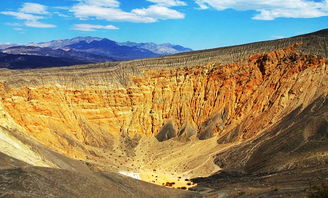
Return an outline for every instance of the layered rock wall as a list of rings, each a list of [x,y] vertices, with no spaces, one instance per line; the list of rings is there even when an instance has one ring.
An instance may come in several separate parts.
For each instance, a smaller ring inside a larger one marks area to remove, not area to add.
[[[160,141],[166,140],[177,135],[188,134],[192,131],[197,133],[198,138],[203,139],[218,135],[219,143],[236,142],[254,137],[277,122],[283,117],[300,105],[306,106],[320,96],[327,94],[327,59],[321,56],[303,54],[296,50],[300,47],[297,43],[286,48],[265,53],[254,54],[245,59],[229,64],[221,63],[217,60],[210,61],[205,64],[182,67],[152,68],[148,69],[140,68],[135,68],[135,72],[124,72],[121,67],[95,69],[89,68],[79,70],[79,75],[72,71],[62,75],[54,74],[47,79],[52,70],[45,70],[49,73],[43,77],[35,76],[34,71],[22,73],[18,72],[14,75],[3,73],[0,91],[2,104],[7,114],[29,134],[47,146],[68,156],[79,159],[84,159],[93,154],[93,148],[111,149],[117,140],[124,134],[131,138],[136,138],[144,136],[157,136]],[[124,83],[121,82],[122,74],[124,74]],[[45,71],[40,70],[39,74]]]

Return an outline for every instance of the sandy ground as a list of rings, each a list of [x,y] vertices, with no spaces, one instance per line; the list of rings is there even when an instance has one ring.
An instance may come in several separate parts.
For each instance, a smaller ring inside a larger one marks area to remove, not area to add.
[[[142,180],[159,185],[167,186],[167,187],[187,189],[196,185],[190,181],[191,178],[198,177],[206,177],[220,170],[218,166],[213,163],[214,155],[219,151],[229,147],[231,145],[218,145],[215,137],[207,140],[194,140],[187,142],[181,142],[174,140],[170,140],[163,142],[158,142],[155,138],[147,137],[140,140],[139,144],[135,149],[135,156],[126,161],[123,166],[119,166],[120,170],[119,171],[136,178],[135,175]]]

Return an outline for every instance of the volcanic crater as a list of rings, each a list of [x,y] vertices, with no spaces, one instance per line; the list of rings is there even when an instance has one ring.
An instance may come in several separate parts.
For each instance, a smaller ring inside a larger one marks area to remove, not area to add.
[[[3,159],[0,163],[0,197],[43,197],[52,193],[53,197],[106,197],[110,192],[113,197],[197,197],[238,196],[251,197],[258,196],[305,196],[308,182],[319,183],[328,179],[328,67],[328,30],[290,38],[215,49],[191,52],[156,58],[118,62],[27,70],[15,70],[1,69],[0,75],[0,150]]]

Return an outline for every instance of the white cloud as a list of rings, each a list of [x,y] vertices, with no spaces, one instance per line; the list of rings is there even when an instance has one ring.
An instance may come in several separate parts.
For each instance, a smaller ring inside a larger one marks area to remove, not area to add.
[[[195,3],[198,4],[200,9],[208,9],[209,8],[204,0],[195,0]]]
[[[274,39],[282,39],[287,37],[285,36],[279,35],[275,35],[271,37]]]
[[[49,14],[47,10],[47,7],[43,5],[36,3],[24,3],[22,9],[21,7],[19,11],[23,13],[38,14]]]
[[[23,26],[19,23],[5,23],[5,25],[10,26],[18,27],[19,26]]]
[[[257,10],[261,13],[254,16],[253,19],[260,20],[273,20],[277,18],[312,18],[324,16],[328,16],[328,12],[323,12],[318,9],[312,8],[307,8],[301,9],[303,8],[295,9],[290,9],[286,8],[288,9],[282,9],[264,10],[266,9]]]
[[[51,7],[54,9],[67,11],[70,10],[70,7],[66,6],[53,6],[55,7]]]
[[[247,0],[194,0],[199,5],[201,9],[206,9],[212,7],[218,10],[223,10],[231,8],[237,10],[254,10],[260,12],[252,18],[254,19],[259,20],[273,20],[277,18],[311,18],[324,16],[328,16],[328,0],[326,0],[319,2],[308,0],[255,0],[251,1]]]
[[[92,18],[101,19],[109,21],[121,21],[138,22],[147,23],[156,21],[155,19],[148,17],[144,17],[137,15],[134,13],[126,12],[116,8],[107,7],[103,7],[79,4],[79,5],[74,6],[71,10],[73,12],[75,16],[81,19],[88,19]]]
[[[119,29],[115,26],[111,25],[101,25],[85,24],[75,24],[73,27],[74,30],[85,31],[95,31],[99,29],[115,30]]]
[[[147,7],[149,8],[134,9],[130,12],[124,11],[119,8],[120,4],[118,0],[79,0],[79,3],[73,6],[70,10],[76,17],[83,20],[88,19],[94,19],[112,21],[119,21],[141,23],[150,23],[155,22],[159,20],[172,19],[179,19],[184,18],[184,14],[167,7],[175,6],[179,6],[186,5],[183,1],[177,0],[166,0],[168,1],[160,0],[147,0],[156,4]]]
[[[159,5],[168,7],[179,6],[183,6],[187,5],[184,1],[176,0],[147,0],[147,1],[158,4]]]
[[[42,28],[52,28],[56,27],[56,26],[52,24],[48,24],[40,22],[39,20],[44,18],[45,17],[40,15],[50,14],[46,11],[46,6],[40,5],[42,4],[30,3],[24,3],[22,8],[19,9],[19,12],[9,11],[4,11],[0,12],[0,14],[12,16],[19,20],[25,20],[24,25],[29,27]]]
[[[163,19],[161,20],[170,19],[182,19],[186,16],[182,13],[177,11],[163,6],[157,5],[153,5],[147,8],[137,9],[132,10],[132,13],[135,13],[136,15],[153,18],[156,19]]]
[[[16,27],[12,29],[15,29],[13,30],[19,31],[23,31],[25,29],[18,27]]]
[[[69,15],[59,12],[53,12],[53,14],[58,16],[61,17],[65,17],[65,18],[69,17]]]
[[[42,23],[38,21],[27,21],[23,24],[25,24],[25,26],[39,28],[52,28],[56,27],[55,25],[51,24]]]
[[[43,18],[42,16],[38,16],[24,13],[19,12],[7,11],[2,11],[4,12],[0,12],[1,14],[6,15],[14,16],[16,18],[20,20],[30,20],[30,21],[34,20],[38,20]]]
[[[97,6],[110,7],[119,7],[120,3],[118,0],[79,0],[81,3],[82,4]]]

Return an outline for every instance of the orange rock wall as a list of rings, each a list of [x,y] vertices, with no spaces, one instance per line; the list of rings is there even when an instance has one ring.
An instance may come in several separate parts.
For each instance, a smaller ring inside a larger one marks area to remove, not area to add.
[[[254,55],[248,60],[224,66],[214,62],[206,65],[181,68],[172,68],[144,70],[142,76],[129,76],[130,86],[106,86],[106,81],[87,87],[74,86],[70,87],[64,87],[52,84],[42,86],[17,88],[6,88],[3,83],[0,89],[1,101],[6,110],[16,122],[25,128],[27,132],[44,144],[71,157],[84,159],[93,148],[110,148],[114,141],[123,133],[127,133],[131,137],[136,135],[145,136],[154,136],[167,121],[172,120],[178,130],[187,125],[194,127],[200,134],[202,124],[214,116],[226,111],[228,118],[216,123],[212,128],[213,133],[222,137],[239,125],[243,126],[236,139],[241,141],[252,137],[278,121],[298,106],[309,103],[321,94],[327,94],[327,59],[296,54],[292,48],[264,54]]]

